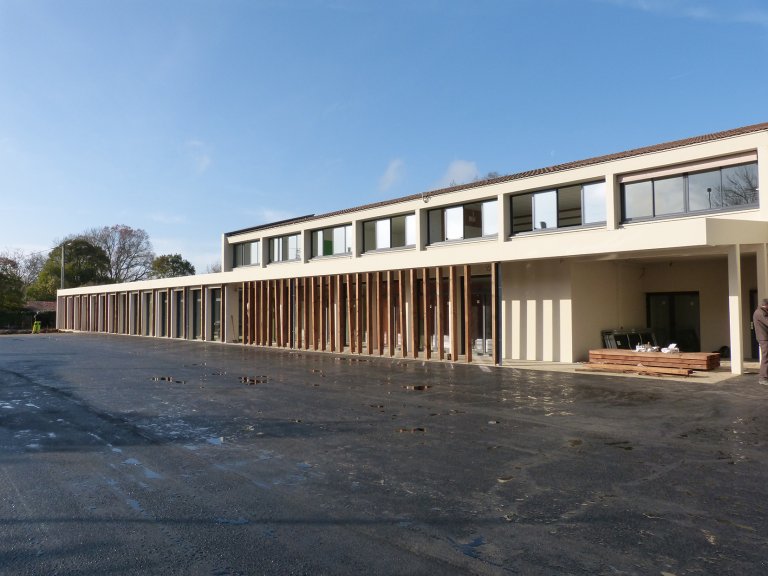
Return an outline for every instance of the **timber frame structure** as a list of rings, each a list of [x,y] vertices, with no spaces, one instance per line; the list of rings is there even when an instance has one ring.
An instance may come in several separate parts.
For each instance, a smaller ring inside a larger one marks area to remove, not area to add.
[[[768,296],[768,201],[763,201],[758,182],[768,180],[768,124],[758,124],[317,215],[310,215],[225,233],[221,242],[222,273],[59,290],[57,301],[57,327],[61,330],[220,342],[239,345],[454,362],[574,362],[587,359],[588,350],[603,347],[603,330],[652,330],[663,345],[676,341],[684,351],[712,351],[728,345],[733,373],[742,373],[743,359],[756,356],[750,333],[750,315],[757,298]]]

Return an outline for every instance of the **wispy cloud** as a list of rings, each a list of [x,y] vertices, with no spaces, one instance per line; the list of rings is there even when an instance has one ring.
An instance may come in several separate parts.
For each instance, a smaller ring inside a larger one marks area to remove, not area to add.
[[[591,0],[598,3],[609,4],[674,17],[696,20],[750,24],[764,27],[768,27],[768,8],[759,6],[752,0],[730,0],[724,8],[722,3],[709,0]]]
[[[399,158],[390,161],[385,171],[379,180],[379,191],[384,192],[388,190],[402,180],[404,174],[405,164],[403,160]]]
[[[256,210],[249,210],[245,211],[246,214],[254,218],[254,224],[266,224],[288,219],[293,217],[297,214],[288,211],[265,208],[260,208]]]
[[[182,223],[186,221],[186,216],[181,214],[169,214],[161,212],[157,212],[149,214],[149,218],[154,221],[163,224],[177,224]]]
[[[186,142],[185,147],[186,153],[194,168],[197,174],[202,174],[208,170],[212,163],[212,154],[209,146],[202,141],[193,139]]]
[[[437,184],[438,187],[445,187],[470,182],[477,179],[479,174],[476,163],[472,161],[460,160],[454,160],[449,165],[446,171]]]

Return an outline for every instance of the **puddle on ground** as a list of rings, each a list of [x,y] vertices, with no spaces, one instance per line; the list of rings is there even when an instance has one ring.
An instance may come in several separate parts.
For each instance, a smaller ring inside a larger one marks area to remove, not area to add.
[[[402,388],[408,390],[423,391],[432,388],[432,385],[406,385]]]
[[[456,548],[465,555],[472,558],[476,559],[480,559],[480,553],[479,548],[486,543],[485,538],[480,536],[467,543],[462,543],[454,542]]]
[[[226,518],[216,518],[215,521],[218,524],[236,526],[242,525],[246,525],[250,523],[250,521],[242,517],[232,519]]]
[[[633,450],[633,447],[631,446],[629,441],[617,441],[613,442],[609,442],[605,443],[605,445],[614,447],[629,451]]]
[[[239,382],[244,384],[251,385],[261,384],[267,382],[267,377],[265,376],[252,377],[244,376],[239,377]]]
[[[400,433],[422,433],[426,432],[426,428],[421,427],[418,427],[414,428],[399,428],[398,431]]]
[[[151,378],[152,381],[159,382],[164,382],[184,384],[187,382],[183,380],[177,380],[170,376],[156,376]]]

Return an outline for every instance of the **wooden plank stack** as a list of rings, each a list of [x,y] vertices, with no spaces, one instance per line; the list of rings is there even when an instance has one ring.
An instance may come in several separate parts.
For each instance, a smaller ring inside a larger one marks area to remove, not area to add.
[[[649,374],[687,375],[694,371],[707,371],[717,369],[720,365],[720,355],[716,353],[673,353],[651,352],[636,352],[631,350],[613,349],[589,350],[589,363],[583,367],[587,370],[597,371],[635,372]]]

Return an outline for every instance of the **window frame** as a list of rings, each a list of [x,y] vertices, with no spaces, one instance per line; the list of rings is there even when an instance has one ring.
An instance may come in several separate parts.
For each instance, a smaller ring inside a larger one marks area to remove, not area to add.
[[[416,247],[416,225],[417,227],[415,212],[408,212],[364,221],[361,223],[363,240],[363,253],[367,253],[384,252],[394,250],[412,249]],[[373,226],[372,237],[376,245],[375,247],[369,247],[368,236],[366,229],[367,226]],[[404,218],[404,226],[400,235],[400,229],[393,225],[393,220],[399,218]],[[395,234],[404,236],[405,244],[399,245],[394,245]],[[388,239],[388,245],[379,247],[379,238],[383,236],[385,232]],[[414,243],[408,243],[410,239]]]
[[[634,178],[629,181],[620,183],[621,224],[665,219],[695,215],[709,214],[760,208],[758,161],[752,160],[743,162],[734,164],[729,163],[719,166],[710,166],[705,168],[684,170],[678,173],[663,174],[643,179]],[[719,187],[718,192],[722,200],[725,196],[724,171],[754,166],[755,175],[758,179],[753,190],[755,201],[728,205],[712,206],[711,198],[709,202],[710,206],[705,208],[691,208],[691,177],[718,172]],[[657,213],[656,202],[657,192],[657,183],[670,181],[675,179],[682,179],[683,209],[677,212],[663,213]],[[647,215],[627,217],[627,187],[650,184],[651,213]]]
[[[553,188],[548,188],[511,195],[509,205],[510,227],[510,236],[515,236],[553,231],[561,231],[604,226],[607,222],[606,205],[606,180],[588,180],[590,181],[566,184]],[[575,187],[579,187],[579,224],[564,224],[564,213],[575,208],[567,209],[567,203],[561,200],[561,195],[572,193]],[[597,185],[602,185],[602,220],[593,220],[587,221],[587,216],[593,218],[594,207],[599,205],[593,199]],[[528,198],[529,209],[522,214],[523,224],[527,224],[526,229],[516,231],[515,222],[515,205],[525,204]],[[549,212],[545,221],[537,216],[537,198],[541,206],[548,199],[550,206],[548,212],[554,210],[554,226],[550,226],[552,218]],[[584,208],[588,205],[585,200],[590,193],[590,205],[592,209],[588,211]],[[543,221],[546,225],[542,226]]]
[[[500,203],[497,197],[493,197],[457,204],[453,204],[436,207],[427,211],[427,245],[435,245],[498,238],[498,211]],[[468,222],[469,215],[465,209],[467,206],[476,207],[475,212],[480,218],[479,223]],[[497,207],[492,211],[491,226],[486,221],[487,215],[491,213],[487,207],[493,203]],[[467,235],[468,230],[479,229],[479,235]],[[486,227],[490,227],[493,231],[486,234]]]
[[[269,264],[288,262],[296,262],[301,260],[301,240],[302,234],[297,232],[273,237],[269,238]],[[287,258],[283,252],[286,251],[290,254],[291,246],[291,238],[296,238],[295,253],[295,258]]]
[[[348,256],[352,255],[353,250],[352,241],[352,226],[351,222],[346,224],[316,229],[311,231],[311,259]],[[332,252],[328,254],[324,254],[325,250],[324,238],[325,234],[330,234],[331,240]],[[343,251],[336,251],[337,234],[341,230],[342,242]],[[323,242],[322,246],[315,240],[320,235],[320,242]]]
[[[232,247],[232,269],[251,266],[259,266],[261,263],[261,239],[246,241],[233,244]],[[245,263],[243,257],[244,249],[246,245],[250,246],[249,253],[250,257],[249,262]],[[256,261],[254,261],[254,256],[255,254]]]

